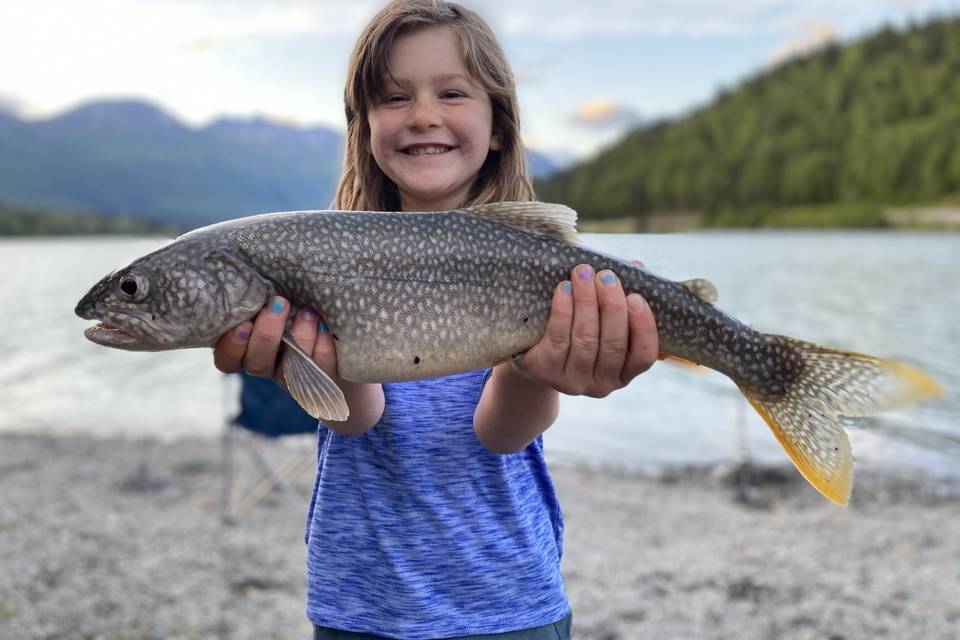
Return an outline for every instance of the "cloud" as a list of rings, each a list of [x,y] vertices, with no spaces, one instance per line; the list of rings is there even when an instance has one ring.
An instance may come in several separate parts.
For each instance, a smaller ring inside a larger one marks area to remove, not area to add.
[[[213,38],[201,36],[185,42],[180,46],[183,50],[196,53],[207,53],[217,50],[221,47],[221,43]]]
[[[625,105],[619,104],[608,98],[602,97],[580,104],[576,109],[571,118],[571,122],[576,125],[588,128],[601,129],[628,127],[638,123],[640,119],[639,115],[631,108]]]
[[[24,101],[16,96],[0,93],[0,113],[18,116],[27,111],[27,107]]]
[[[804,32],[800,35],[790,38],[778,45],[770,54],[767,60],[767,65],[774,66],[792,58],[799,57],[817,50],[837,41],[839,37],[837,30],[831,25],[823,22],[809,21],[801,25]]]
[[[714,0],[678,0],[669,4],[658,0],[592,0],[588,3],[578,0],[487,0],[481,4],[472,0],[463,0],[490,21],[498,33],[514,36],[570,38],[593,36],[667,36],[700,37],[708,36],[731,37],[750,35],[783,33],[784,24],[821,12],[836,11],[835,2],[828,0],[807,0],[803,3],[780,0],[739,0],[735,2],[718,2]],[[867,5],[870,0],[852,0],[851,5]]]

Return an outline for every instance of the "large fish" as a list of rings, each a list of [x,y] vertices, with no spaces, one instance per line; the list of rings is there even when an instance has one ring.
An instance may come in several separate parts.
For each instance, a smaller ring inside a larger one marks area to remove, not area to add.
[[[492,204],[446,212],[398,213],[312,211],[265,214],[200,228],[106,276],[76,305],[78,316],[102,321],[84,334],[95,343],[116,348],[147,351],[211,346],[230,328],[253,317],[275,293],[287,297],[294,307],[313,307],[321,313],[337,340],[338,374],[349,381],[382,382],[426,378],[491,366],[538,343],[544,332],[554,289],[578,262],[617,273],[626,292],[639,292],[648,302],[656,319],[661,353],[707,366],[731,377],[767,423],[803,476],[830,500],[845,505],[851,492],[853,463],[850,444],[838,416],[862,416],[940,393],[938,385],[922,373],[900,363],[755,331],[715,307],[716,289],[707,281],[672,282],[632,263],[585,248],[576,242],[575,212],[561,205],[532,202]],[[290,393],[314,417],[345,420],[348,410],[341,390],[287,335],[281,365]]]

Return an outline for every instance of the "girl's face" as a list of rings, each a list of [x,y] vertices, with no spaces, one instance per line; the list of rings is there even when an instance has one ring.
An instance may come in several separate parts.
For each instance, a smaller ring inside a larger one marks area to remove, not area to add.
[[[398,186],[403,211],[445,210],[462,206],[490,150],[500,148],[500,142],[492,131],[492,108],[489,96],[469,75],[464,65],[455,31],[446,27],[425,29],[397,39],[389,53],[388,66],[392,78],[387,78],[382,97],[367,110],[371,136],[371,151],[379,167]]]

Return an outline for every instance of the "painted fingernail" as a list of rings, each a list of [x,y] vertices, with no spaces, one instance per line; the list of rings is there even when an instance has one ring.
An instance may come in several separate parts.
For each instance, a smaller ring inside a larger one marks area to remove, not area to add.
[[[627,301],[629,306],[631,310],[636,311],[642,311],[646,304],[645,300],[638,294],[632,293],[627,296]]]
[[[588,265],[584,265],[577,270],[577,275],[580,280],[590,280],[593,276],[593,271],[592,267]]]
[[[328,327],[325,321],[321,321],[319,325],[318,330],[320,333],[324,333],[328,331]]]
[[[310,308],[305,308],[300,311],[300,313],[305,320],[311,321],[316,319],[318,315],[317,312]]]
[[[611,272],[605,272],[601,277],[601,282],[605,285],[611,285],[615,284],[617,280],[615,275]]]
[[[284,310],[284,304],[282,299],[278,298],[274,298],[271,307],[271,311],[278,314]]]
[[[246,327],[242,326],[235,329],[235,335],[238,339],[242,340],[246,340],[250,335],[250,329]]]
[[[561,289],[563,293],[568,294],[572,293],[572,283],[568,281],[564,281],[561,285]]]

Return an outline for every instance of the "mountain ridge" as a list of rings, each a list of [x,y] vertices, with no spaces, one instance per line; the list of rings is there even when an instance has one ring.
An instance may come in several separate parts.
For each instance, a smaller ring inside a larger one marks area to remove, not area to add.
[[[134,216],[183,229],[264,211],[326,209],[331,205],[342,164],[343,133],[326,126],[296,127],[261,118],[221,117],[201,127],[189,127],[151,101],[128,99],[95,100],[43,120],[22,120],[9,113],[0,113],[0,202],[29,210],[40,209],[70,212],[91,212],[112,216]],[[551,160],[533,151],[527,153],[536,176],[555,170]]]

